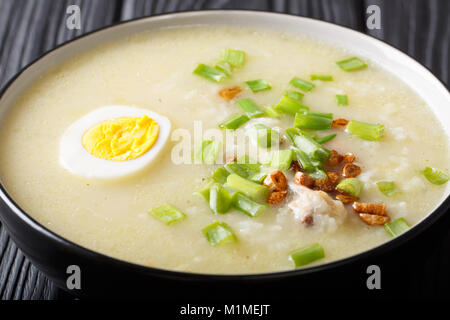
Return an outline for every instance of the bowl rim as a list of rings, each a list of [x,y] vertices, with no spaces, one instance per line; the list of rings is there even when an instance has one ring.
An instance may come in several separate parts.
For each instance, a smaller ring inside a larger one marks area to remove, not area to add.
[[[119,267],[128,269],[133,272],[147,274],[163,278],[172,279],[205,281],[212,280],[218,281],[249,280],[278,280],[315,273],[340,267],[371,257],[377,256],[383,252],[387,252],[399,247],[426,230],[445,214],[450,207],[450,194],[432,211],[418,223],[402,234],[374,247],[341,259],[322,264],[291,270],[257,273],[222,274],[179,271],[153,267],[130,262],[109,256],[82,246],[56,233],[44,226],[25,212],[13,199],[8,193],[0,180],[0,197],[10,210],[24,223],[51,241],[55,241],[66,248],[74,249],[76,254],[106,263],[113,264]],[[100,32],[120,27],[126,24],[142,20],[148,20],[163,17],[167,18],[194,15],[205,15],[221,13],[230,15],[243,14],[253,14],[265,16],[283,16],[314,21],[316,23],[330,25],[334,28],[341,28],[351,33],[362,35],[370,40],[392,48],[419,65],[434,78],[439,81],[449,94],[449,87],[427,67],[408,54],[393,45],[357,30],[338,24],[297,14],[250,9],[209,9],[207,10],[182,10],[134,18],[109,25],[90,31],[66,41],[43,53],[19,70],[0,90],[0,100],[19,76],[25,72],[33,65],[51,53],[81,39]],[[7,230],[8,225],[3,221]],[[0,210],[0,217],[4,214]]]

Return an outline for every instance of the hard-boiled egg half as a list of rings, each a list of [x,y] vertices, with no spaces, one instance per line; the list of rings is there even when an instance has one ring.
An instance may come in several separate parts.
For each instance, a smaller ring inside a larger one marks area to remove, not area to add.
[[[64,133],[60,141],[59,154],[60,164],[71,173],[88,178],[98,178],[103,179],[124,177],[142,169],[155,159],[164,146],[170,134],[171,126],[169,119],[152,111],[128,106],[114,105],[99,108],[87,114],[72,124]]]

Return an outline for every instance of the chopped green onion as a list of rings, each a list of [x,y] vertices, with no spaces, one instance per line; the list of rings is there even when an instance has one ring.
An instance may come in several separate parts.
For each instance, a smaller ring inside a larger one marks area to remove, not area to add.
[[[390,197],[400,192],[397,188],[395,184],[395,182],[391,181],[378,181],[380,182],[376,182],[376,184],[378,188],[385,196]]]
[[[248,167],[245,166],[245,165],[237,163],[238,162],[231,162],[226,164],[225,164],[224,168],[231,174],[236,174],[242,177],[247,179],[250,175]]]
[[[302,129],[304,130],[300,130],[301,133],[310,137],[314,139],[315,139],[319,136],[318,135],[316,132],[306,129]]]
[[[266,202],[269,190],[266,186],[250,181],[236,174],[231,174],[227,177],[227,181],[224,186],[231,189],[241,192],[245,195],[256,201],[262,202]]]
[[[221,214],[225,213],[230,209],[231,205],[231,197],[228,191],[223,187],[219,184],[217,183],[213,185],[212,185],[210,189],[209,201],[210,207],[213,212],[217,214],[217,213]]]
[[[289,114],[294,115],[298,112],[303,111],[308,111],[309,109],[308,107],[303,105],[296,99],[294,99],[286,95],[284,95],[275,107],[277,111],[284,112]]]
[[[344,106],[348,105],[348,99],[347,95],[344,95],[336,94],[336,101],[337,105],[341,105]]]
[[[304,91],[307,92],[313,89],[316,86],[312,83],[295,77],[291,79],[290,84],[295,87]]]
[[[212,164],[214,163],[222,147],[221,141],[203,140],[201,144],[195,154],[194,159],[199,162],[203,163]]]
[[[337,136],[337,134],[330,134],[332,135],[328,135],[323,137],[318,137],[314,139],[318,142],[318,143],[323,144],[331,140]]]
[[[321,130],[325,130],[330,129],[333,120],[328,117],[323,116],[320,114],[309,112],[300,112],[295,115],[294,127],[304,129]]]
[[[239,50],[227,49],[223,49],[221,53],[221,60],[228,62],[231,66],[236,67],[240,67],[244,65],[246,55],[244,51]]]
[[[352,71],[361,69],[367,67],[367,64],[359,58],[355,57],[354,57],[347,59],[336,62],[336,63],[342,70],[347,71]]]
[[[265,80],[261,79],[257,79],[257,80],[246,81],[245,83],[247,84],[254,93],[257,92],[271,89],[271,87],[269,83]]]
[[[310,79],[313,80],[329,81],[333,81],[333,76],[331,75],[326,75],[312,74],[314,75],[310,75]]]
[[[170,225],[175,222],[181,220],[185,218],[185,214],[178,210],[178,209],[167,203],[166,203],[156,208],[153,208],[149,213],[156,218],[162,222],[168,225]]]
[[[233,199],[233,207],[238,210],[250,216],[251,217],[255,217],[261,214],[267,207],[268,206],[264,205],[258,203],[254,201],[242,194],[238,192],[234,194]]]
[[[297,128],[290,128],[285,131],[289,139],[294,145],[296,147],[307,154],[312,160],[323,161],[328,160],[331,155],[330,151],[317,142],[310,136],[306,134]]]
[[[273,118],[280,118],[280,114],[276,109],[274,106],[268,106],[270,107],[266,107],[263,111],[264,112],[266,116]]]
[[[248,98],[244,98],[237,101],[237,104],[248,117],[251,118],[259,117],[264,115],[264,113],[259,107],[252,99]]]
[[[212,177],[213,180],[221,184],[224,184],[226,181],[226,179],[230,173],[228,173],[230,172],[223,167],[220,167],[213,172]]]
[[[210,180],[205,186],[193,193],[196,195],[199,195],[203,197],[205,200],[209,202],[210,196],[210,189],[213,184],[212,180],[211,182]]]
[[[239,158],[237,162],[232,162],[225,164],[224,168],[231,174],[236,174],[244,178],[249,179],[256,174],[260,172],[260,170],[261,164],[257,163],[251,163],[250,159],[247,159],[247,157],[243,158]]]
[[[226,61],[218,61],[214,67],[214,68],[218,69],[226,73],[227,75],[231,75],[232,71],[232,67],[231,64]]]
[[[323,169],[317,168],[315,168],[315,170],[311,172],[308,172],[308,176],[309,175],[313,178],[317,180],[324,179],[328,179],[328,177],[326,173]]]
[[[278,150],[273,152],[272,155],[272,159],[270,163],[270,167],[283,171],[287,170],[290,166],[292,162],[294,154],[294,151],[291,149],[288,149],[284,150]]]
[[[323,247],[319,244],[314,244],[310,246],[294,252],[290,255],[290,259],[294,262],[295,266],[296,267],[300,267],[308,264],[325,257],[325,255]]]
[[[248,169],[252,171],[259,172],[261,165],[260,163],[255,160],[251,158],[247,155],[245,155],[238,158],[237,159],[237,163],[240,164],[245,165]]]
[[[223,79],[229,77],[228,74],[223,71],[213,67],[208,66],[204,64],[200,64],[194,69],[193,73],[208,79],[216,82],[220,82]]]
[[[304,95],[304,94],[294,90],[286,90],[285,92],[285,96],[287,96],[292,99],[294,99],[300,101],[303,99]]]
[[[217,221],[202,229],[202,231],[209,243],[213,246],[230,242],[236,241],[236,238],[230,227],[224,222]]]
[[[278,139],[279,141],[279,135],[278,131],[272,129],[263,124],[255,124],[249,131],[249,137],[255,141],[259,147],[266,148],[270,148],[273,143],[274,145]]]
[[[219,123],[219,128],[226,129],[234,130],[240,127],[240,126],[248,121],[249,121],[249,117],[243,114],[234,114],[229,118],[220,124]]]
[[[371,141],[375,141],[380,139],[383,135],[384,131],[384,126],[380,124],[374,124],[362,122],[354,120],[351,120],[347,126],[347,131],[357,136],[362,139]]]
[[[363,187],[363,184],[359,179],[355,178],[347,178],[343,180],[335,187],[339,190],[347,193],[355,197],[359,197],[360,194]]]
[[[315,162],[309,158],[309,156],[304,152],[300,150],[296,149],[294,149],[294,157],[299,163],[302,169],[306,172],[311,173],[309,172],[313,172],[317,169],[316,168],[320,163]]]
[[[426,167],[423,173],[427,180],[433,184],[440,185],[445,184],[449,179],[449,175],[435,168],[430,167]]]
[[[391,222],[387,222],[384,226],[385,230],[393,237],[397,236],[403,233],[408,230],[410,226],[406,221],[405,219],[401,217]]]
[[[268,173],[266,172],[258,172],[260,173],[256,173],[250,176],[249,179],[254,182],[259,183],[259,184],[263,182],[263,180],[267,177]]]

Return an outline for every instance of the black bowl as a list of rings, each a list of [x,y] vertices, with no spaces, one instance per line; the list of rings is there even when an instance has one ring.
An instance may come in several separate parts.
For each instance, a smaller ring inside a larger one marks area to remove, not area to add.
[[[369,250],[341,260],[321,265],[291,271],[260,274],[220,275],[177,272],[143,266],[118,260],[82,247],[54,233],[33,219],[14,202],[3,185],[0,185],[0,218],[11,237],[32,263],[60,287],[78,296],[168,299],[183,299],[187,300],[204,299],[257,298],[276,299],[291,295],[297,296],[303,293],[335,296],[347,292],[355,292],[357,296],[367,291],[366,281],[369,276],[367,266],[374,264],[387,267],[386,278],[391,278],[391,284],[399,281],[396,277],[405,271],[397,268],[403,262],[410,263],[408,257],[414,254],[418,244],[424,241],[425,231],[450,209],[450,196],[422,221],[407,232],[386,243]],[[269,20],[273,26],[288,20],[289,24],[304,23],[332,29],[358,38],[401,56],[407,63],[411,63],[436,84],[448,94],[447,89],[423,67],[413,60],[395,49],[373,38],[345,28],[321,21],[289,15],[249,11],[201,11],[170,14],[138,19],[103,29],[87,34],[56,48],[27,66],[9,82],[0,94],[0,107],[3,101],[7,108],[12,98],[6,97],[12,90],[18,92],[24,88],[44,69],[42,65],[56,63],[65,59],[69,56],[108,38],[120,37],[125,34],[142,30],[143,27],[179,25],[193,23],[234,23],[244,21],[251,25],[266,25]],[[73,264],[81,269],[81,288],[68,289],[67,282],[73,272],[69,269]]]

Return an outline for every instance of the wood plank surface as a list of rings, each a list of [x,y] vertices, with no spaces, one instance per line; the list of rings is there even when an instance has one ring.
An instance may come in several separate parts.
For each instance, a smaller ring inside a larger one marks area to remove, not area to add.
[[[45,52],[64,42],[87,32],[122,21],[155,14],[178,11],[210,9],[252,9],[288,13],[316,18],[345,26],[372,35],[393,45],[412,56],[425,65],[448,86],[449,76],[450,24],[448,17],[450,10],[450,1],[441,0],[286,0],[82,0],[0,0],[0,87],[5,85],[8,80],[24,66]],[[56,287],[25,258],[12,241],[0,222],[0,299],[71,299],[69,295]],[[414,270],[410,270],[411,276],[419,278],[407,288],[419,296],[429,296],[449,289],[450,280],[448,272],[450,268],[450,219],[446,219],[438,231],[434,247],[427,261],[419,262]],[[381,7],[382,30],[368,30],[366,26],[366,9],[371,3]],[[80,5],[82,26],[81,30],[69,30],[65,27],[67,7],[73,4]]]

